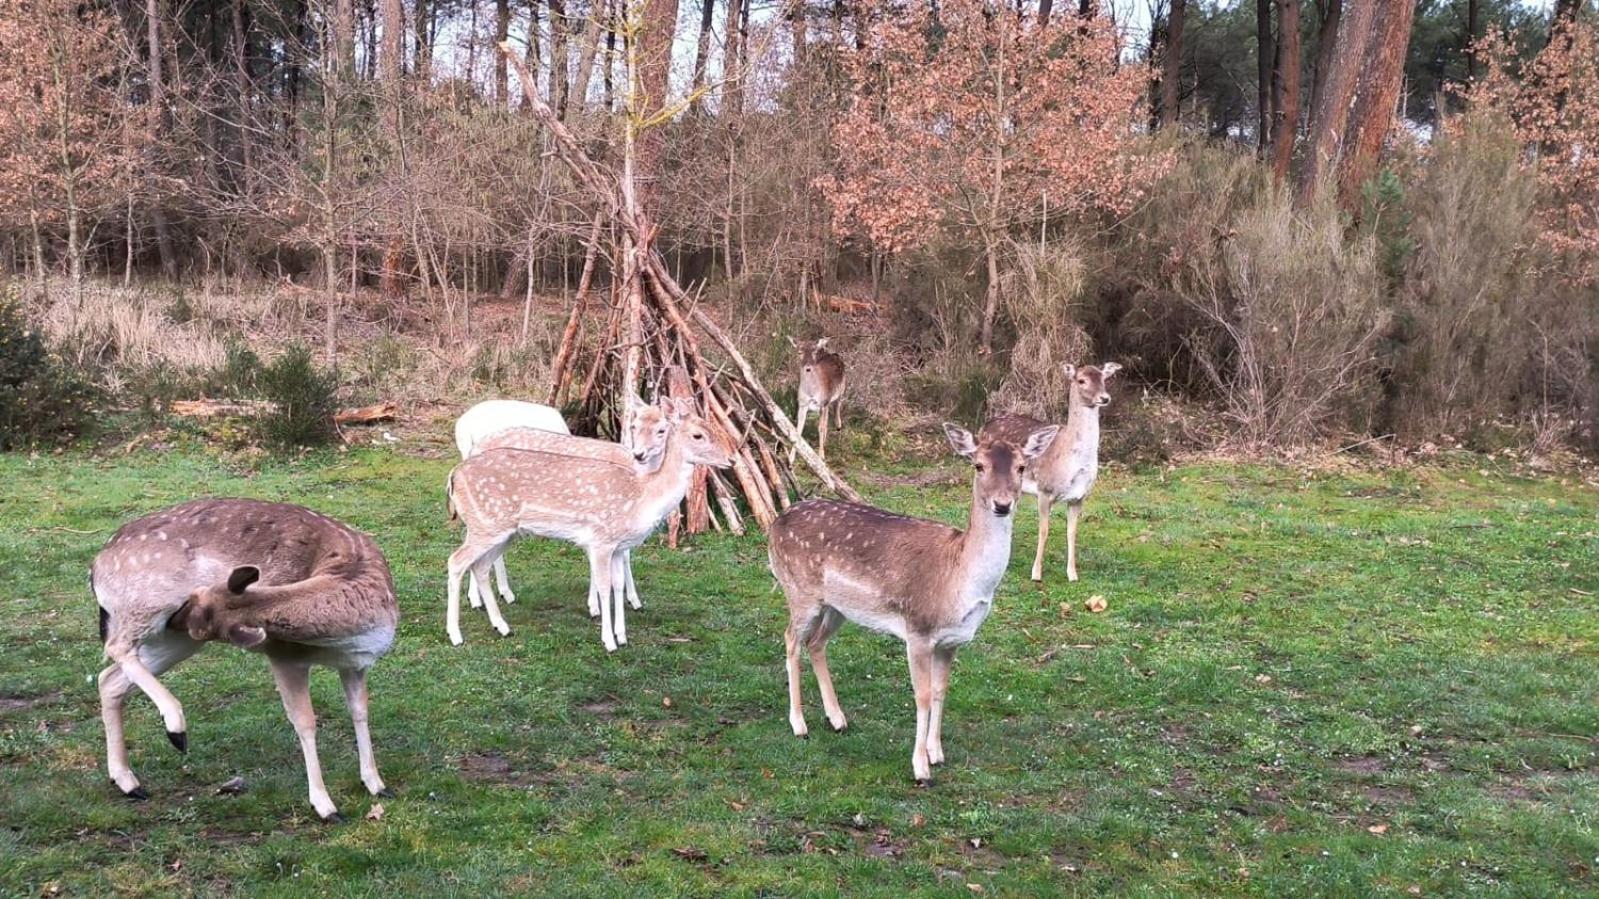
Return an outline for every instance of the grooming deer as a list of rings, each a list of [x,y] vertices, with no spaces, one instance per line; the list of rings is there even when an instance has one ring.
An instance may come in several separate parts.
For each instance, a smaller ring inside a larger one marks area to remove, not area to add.
[[[627,552],[642,543],[684,498],[696,463],[724,468],[732,465],[732,457],[693,410],[693,402],[669,397],[661,401],[669,426],[661,461],[653,471],[641,472],[634,465],[538,450],[497,449],[478,454],[457,466],[448,480],[451,516],[465,523],[463,543],[448,560],[447,632],[453,644],[462,643],[459,621],[459,579],[469,568],[485,580],[489,566],[519,534],[530,534],[568,541],[585,548],[590,564],[590,596],[599,606],[602,643],[609,652],[626,643],[624,562]],[[489,590],[483,596],[497,628],[503,624]]]
[[[1041,581],[1052,506],[1058,499],[1067,503],[1067,578],[1073,582],[1078,580],[1076,559],[1077,531],[1083,503],[1097,479],[1100,432],[1099,411],[1112,400],[1106,386],[1107,380],[1122,368],[1118,363],[1109,362],[1102,365],[1077,368],[1070,364],[1062,365],[1070,383],[1068,417],[1061,435],[1030,469],[1030,476],[1023,482],[1023,491],[1037,496],[1039,512],[1037,551],[1031,574],[1032,581]],[[1038,419],[1023,415],[1009,415],[992,420],[981,429],[980,436],[1016,439],[1043,425]]]
[[[818,412],[818,452],[824,459],[830,411],[834,414],[838,426],[842,427],[842,397],[846,384],[845,365],[840,356],[827,350],[828,337],[812,342],[798,343],[790,336],[789,341],[800,353],[801,368],[796,416],[796,432],[803,435],[806,412]],[[794,461],[798,449],[791,447],[790,462]]]
[[[972,500],[965,532],[938,522],[902,516],[865,505],[827,500],[810,500],[791,507],[772,526],[769,539],[770,566],[787,599],[789,622],[785,635],[790,724],[797,737],[808,734],[802,706],[800,650],[808,649],[829,725],[840,732],[848,725],[835,693],[826,656],[826,644],[846,619],[905,641],[917,712],[912,768],[918,783],[931,783],[931,766],[943,763],[942,712],[956,649],[970,641],[991,609],[994,592],[1009,562],[1015,503],[1028,469],[1049,447],[1060,426],[1042,425],[1015,441],[997,436],[976,440],[963,427],[943,425],[953,451],[973,461]]]
[[[375,763],[368,726],[366,671],[393,645],[399,611],[386,559],[370,537],[326,516],[300,506],[243,499],[202,499],[156,512],[124,525],[95,557],[89,581],[100,610],[100,629],[109,665],[98,677],[110,777],[127,797],[144,800],[148,795],[129,766],[123,730],[123,700],[136,684],[159,708],[170,740],[181,751],[188,750],[187,726],[182,706],[158,677],[214,639],[267,655],[286,713],[298,736],[305,763],[311,804],[325,821],[340,818],[324,784],[315,743],[315,718],[308,687],[310,666],[323,665],[338,670],[353,721],[363,783],[372,795],[388,795]]]
[[[458,420],[456,428],[457,443],[465,459],[486,449],[507,447],[545,450],[612,460],[633,465],[641,471],[650,470],[657,466],[664,450],[667,426],[664,413],[630,393],[623,416],[623,440],[621,444],[571,436],[558,412],[551,407],[519,401],[487,401],[476,405]],[[501,595],[507,603],[515,603],[503,555],[495,559],[493,570]],[[641,607],[632,576],[629,552],[624,560],[629,600],[635,609]],[[469,581],[468,599],[474,609],[482,606],[480,585],[473,573]],[[591,600],[590,615],[600,614]]]

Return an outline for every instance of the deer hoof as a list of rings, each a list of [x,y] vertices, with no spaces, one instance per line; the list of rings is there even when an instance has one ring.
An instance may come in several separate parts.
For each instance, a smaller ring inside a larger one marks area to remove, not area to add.
[[[167,736],[172,745],[181,753],[187,753],[188,740],[186,732],[182,731],[168,731]]]
[[[321,817],[321,822],[329,824],[346,824],[348,819],[341,812],[335,811],[327,815]]]
[[[131,801],[140,802],[146,801],[150,798],[148,793],[142,786],[137,786],[130,790],[123,791],[123,797]]]
[[[925,778],[917,778],[915,783],[918,788],[929,789],[934,786],[934,780],[930,777]]]
[[[389,788],[385,787],[372,794],[378,798],[391,799],[396,798],[395,792]]]
[[[847,721],[837,724],[829,723],[830,728],[835,733],[844,733],[848,728],[848,722]]]

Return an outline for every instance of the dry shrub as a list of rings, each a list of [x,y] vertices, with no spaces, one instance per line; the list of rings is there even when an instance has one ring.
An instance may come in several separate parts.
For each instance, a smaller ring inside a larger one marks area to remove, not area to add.
[[[1062,368],[1063,363],[1078,365],[1098,362],[1090,358],[1091,342],[1076,317],[1087,283],[1086,251],[1078,244],[1067,240],[1041,245],[1029,243],[1015,246],[1011,266],[1002,283],[1003,312],[1016,330],[1016,338],[1010,353],[1009,368],[992,401],[990,412],[1020,411],[1065,416],[1070,382]]]
[[[1219,394],[1225,416],[1236,426],[1235,439],[1250,449],[1284,448],[1307,444],[1344,423],[1376,382],[1372,351],[1386,319],[1384,285],[1375,238],[1364,234],[1346,235],[1344,219],[1332,199],[1298,210],[1285,191],[1273,188],[1236,218],[1219,254],[1194,262],[1188,302],[1210,323],[1207,332],[1190,335],[1191,348]]]

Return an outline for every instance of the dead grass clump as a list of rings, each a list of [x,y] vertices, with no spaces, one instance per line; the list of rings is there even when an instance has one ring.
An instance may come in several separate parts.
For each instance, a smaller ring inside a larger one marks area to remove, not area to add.
[[[1002,285],[1003,312],[1017,331],[1007,370],[991,403],[990,414],[1017,411],[1064,418],[1070,384],[1062,364],[1096,364],[1099,360],[1090,358],[1091,341],[1075,315],[1087,285],[1087,264],[1083,248],[1068,240],[1042,245],[1028,243],[1014,246],[1013,264]]]

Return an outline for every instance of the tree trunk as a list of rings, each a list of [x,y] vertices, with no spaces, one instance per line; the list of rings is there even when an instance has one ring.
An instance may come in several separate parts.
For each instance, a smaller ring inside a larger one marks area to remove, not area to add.
[[[1322,93],[1331,67],[1336,45],[1336,37],[1341,19],[1342,9],[1342,0],[1317,0],[1318,16],[1317,46],[1313,72],[1313,80],[1311,97],[1308,109],[1313,113],[1320,107]]]
[[[1278,30],[1274,78],[1274,120],[1272,128],[1271,162],[1274,173],[1278,179],[1287,179],[1290,170],[1296,141],[1300,102],[1301,55],[1299,25],[1299,0],[1277,0]]]
[[[250,70],[249,27],[246,23],[247,14],[245,0],[234,0],[232,10],[232,37],[235,67],[235,90],[238,107],[238,138],[240,143],[242,191],[248,196],[254,193],[254,146],[253,141],[254,119],[252,113],[254,90]]]
[[[354,4],[353,0],[335,0],[333,25],[334,39],[333,52],[337,76],[353,81],[355,69],[355,43]]]
[[[566,117],[569,94],[568,55],[568,35],[570,30],[566,12],[566,0],[547,0],[550,30],[550,54],[549,97],[558,117],[564,121]]]
[[[1479,36],[1480,0],[1468,0],[1467,7],[1465,46],[1467,81],[1474,81],[1477,73],[1477,57],[1475,44]]]
[[[736,115],[742,108],[740,37],[743,29],[741,18],[742,0],[727,0],[726,7],[722,75],[723,81],[724,115]]]
[[[531,77],[536,80],[541,67],[540,32],[540,12],[541,0],[531,0],[528,4],[529,16],[528,36],[527,45],[524,51],[524,66],[529,72]],[[521,108],[527,111],[528,105],[524,91],[521,102]]]
[[[1274,0],[1256,0],[1257,100],[1257,143],[1262,156],[1266,155],[1271,145],[1272,107],[1271,81],[1274,54],[1271,24],[1271,8]]]
[[[1404,66],[1417,0],[1378,0],[1378,20],[1365,53],[1355,103],[1350,113],[1339,170],[1340,192],[1347,206],[1357,201],[1361,186],[1372,176],[1385,139],[1396,117],[1397,102],[1403,82]]]
[[[1098,0],[1079,0],[1078,14],[1080,18],[1087,20],[1093,19],[1097,16],[1099,9]]]
[[[146,8],[150,102],[153,109],[152,127],[159,143],[170,122],[165,87],[165,67],[163,44],[160,32],[162,13],[161,0],[146,0]],[[169,224],[158,190],[153,184],[147,184],[151,200],[150,216],[156,234],[158,252],[163,273],[170,278],[177,275],[177,261]],[[153,165],[147,168],[147,177],[154,177]]]
[[[591,13],[585,24],[571,92],[572,101],[580,112],[586,109],[586,102],[598,53],[600,32],[602,28],[603,14],[597,7]]]
[[[424,84],[428,83],[431,58],[430,25],[435,9],[427,0],[415,0],[413,11],[413,28],[414,38],[413,61],[413,71],[418,82]],[[386,13],[384,21],[388,21]]]
[[[1180,81],[1183,51],[1186,0],[1172,0],[1167,29],[1161,84],[1159,119],[1162,128],[1174,125],[1178,120],[1180,97]]]
[[[1348,6],[1341,17],[1324,87],[1319,91],[1307,136],[1308,151],[1300,176],[1299,193],[1301,201],[1308,202],[1321,190],[1329,176],[1337,170],[1361,66],[1372,32],[1375,0],[1349,0]]]
[[[630,104],[639,120],[653,119],[666,105],[672,55],[678,11],[678,0],[644,0],[643,31],[638,51],[633,55],[638,61],[639,70],[634,74],[633,95]],[[664,129],[658,122],[638,135],[637,172],[641,180],[638,192],[640,206],[649,222],[658,222],[661,164],[664,147]],[[729,8],[737,7],[737,0],[730,0]]]
[[[690,111],[697,115],[701,113],[703,108],[700,94],[705,84],[706,68],[709,52],[710,40],[714,18],[714,0],[702,0],[702,13],[696,51],[691,88],[691,102]],[[738,0],[727,0],[731,3]]]
[[[502,108],[510,108],[510,96],[508,90],[508,65],[505,55],[498,53],[494,53],[495,98]],[[508,38],[511,19],[510,0],[495,0],[496,5],[495,34],[495,42],[496,46]]]
[[[1040,0],[1038,11],[1038,20],[1040,29],[1047,27],[1052,12],[1053,0]]]
[[[379,69],[383,88],[388,132],[397,147],[402,140],[403,66],[403,43],[404,13],[402,0],[381,0],[382,36],[379,57]],[[405,291],[402,272],[404,239],[397,226],[395,232],[389,236],[382,260],[379,287],[381,295],[388,300],[402,298]],[[330,293],[337,290],[330,284]],[[335,297],[329,300],[337,305]]]

